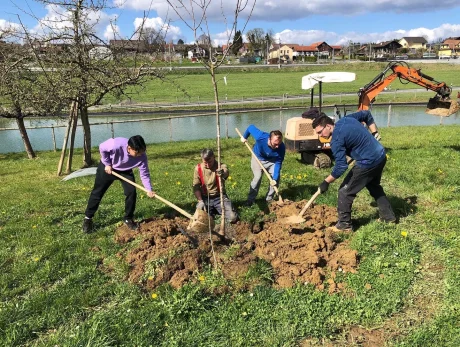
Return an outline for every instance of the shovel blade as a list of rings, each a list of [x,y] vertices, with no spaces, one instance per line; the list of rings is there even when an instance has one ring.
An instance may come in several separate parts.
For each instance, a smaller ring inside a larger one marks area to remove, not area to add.
[[[302,223],[306,221],[305,219],[298,215],[294,215],[282,219],[279,221],[283,224],[298,224]]]
[[[198,209],[197,209],[194,214],[187,228],[187,230],[192,230],[200,233],[209,231],[209,228],[214,229],[214,219],[210,216],[205,211]]]

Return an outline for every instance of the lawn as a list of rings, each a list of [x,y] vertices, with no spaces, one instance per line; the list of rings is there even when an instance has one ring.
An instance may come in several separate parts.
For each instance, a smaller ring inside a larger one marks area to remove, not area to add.
[[[326,94],[347,93],[358,93],[359,89],[370,82],[386,67],[386,63],[340,63],[333,65],[316,65],[276,69],[260,68],[256,69],[240,68],[227,68],[223,66],[217,70],[218,89],[221,102],[225,100],[243,100],[247,98],[256,97],[282,96],[283,94],[294,95],[308,94],[310,92],[301,89],[301,77],[311,73],[325,71],[344,71],[356,73],[356,80],[348,83],[335,83],[325,84],[322,92]],[[131,100],[136,103],[177,103],[210,101],[214,100],[210,75],[203,70],[178,70],[169,73],[167,81],[152,80],[146,83],[143,87],[132,90]],[[415,68],[421,68],[423,73],[432,77],[439,82],[445,82],[449,85],[460,86],[460,64],[427,64],[422,61],[410,64]],[[405,81],[401,82],[397,79],[391,85],[392,90],[411,89],[424,89],[419,86]],[[117,103],[114,99],[108,97],[104,100],[104,104]],[[225,75],[227,84],[223,83]]]
[[[302,283],[287,289],[273,288],[268,282],[247,290],[237,290],[218,294],[216,290],[222,283],[221,272],[210,268],[194,275],[204,279],[177,289],[164,285],[153,291],[127,280],[129,267],[123,257],[126,246],[114,241],[114,232],[119,227],[124,204],[121,186],[117,183],[108,191],[95,218],[97,230],[88,236],[81,232],[82,218],[94,177],[88,176],[64,182],[55,176],[59,153],[40,152],[37,159],[28,160],[23,153],[0,155],[0,174],[3,183],[0,187],[0,261],[2,268],[0,283],[0,345],[5,346],[115,346],[290,346],[328,343],[347,346],[377,339],[390,346],[460,346],[460,217],[460,179],[458,173],[460,162],[460,126],[381,128],[382,142],[388,151],[388,163],[383,176],[383,185],[400,220],[400,224],[387,226],[376,222],[376,211],[367,192],[359,193],[352,216],[359,227],[350,237],[350,246],[361,256],[358,271],[341,275],[348,288],[347,292],[331,294]],[[154,188],[159,194],[192,213],[196,202],[190,189],[193,169],[203,147],[216,147],[213,140],[148,145],[147,150]],[[227,191],[245,221],[264,210],[258,206],[249,209],[243,206],[251,177],[248,152],[237,139],[223,140],[223,159],[231,169],[232,182]],[[288,153],[282,173],[281,194],[292,201],[309,199],[329,171],[313,169],[300,163],[298,153]],[[137,220],[166,216],[170,211],[167,206],[140,193],[136,213]],[[317,204],[336,206],[338,182],[316,200]]]

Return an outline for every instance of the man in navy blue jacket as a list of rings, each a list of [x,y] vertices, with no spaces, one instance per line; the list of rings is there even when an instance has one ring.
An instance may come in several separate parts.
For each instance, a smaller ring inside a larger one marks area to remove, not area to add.
[[[285,155],[285,147],[282,134],[279,130],[275,130],[268,133],[262,131],[253,125],[251,123],[241,138],[241,142],[245,143],[251,134],[256,141],[253,147],[253,151],[266,170],[269,172],[272,178],[269,190],[266,196],[266,201],[271,202],[275,193],[274,187],[279,185],[280,175],[282,165]],[[261,182],[263,173],[263,171],[256,159],[252,155],[251,166],[254,176],[251,182],[247,202],[248,206],[252,205],[257,197]]]
[[[396,223],[396,218],[389,201],[381,185],[381,176],[386,163],[386,155],[384,147],[379,142],[380,136],[371,113],[367,111],[358,111],[339,120],[334,124],[333,120],[324,114],[313,121],[312,125],[318,135],[324,138],[332,137],[331,144],[332,153],[335,159],[335,164],[330,175],[319,185],[320,193],[325,193],[331,183],[340,177],[348,168],[346,156],[350,157],[357,162],[344,179],[339,189],[338,196],[338,222],[335,227],[336,230],[347,231],[352,231],[351,214],[352,204],[358,192],[360,192],[365,186],[378,205],[381,222]],[[367,125],[370,132],[364,127],[362,123]]]

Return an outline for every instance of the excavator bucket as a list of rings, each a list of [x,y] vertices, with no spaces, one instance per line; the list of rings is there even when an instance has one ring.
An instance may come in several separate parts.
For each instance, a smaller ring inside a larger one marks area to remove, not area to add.
[[[445,101],[439,100],[441,99],[434,97],[436,98],[430,98],[428,103],[427,106],[426,113],[431,115],[448,117],[449,116],[457,112],[460,108],[458,102],[455,100]]]

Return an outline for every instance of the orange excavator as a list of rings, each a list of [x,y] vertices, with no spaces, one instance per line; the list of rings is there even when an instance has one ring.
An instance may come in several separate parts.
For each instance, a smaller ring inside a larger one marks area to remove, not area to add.
[[[425,113],[438,116],[449,116],[459,110],[459,103],[455,100],[451,100],[450,97],[452,90],[445,82],[438,82],[431,77],[422,73],[420,69],[411,68],[407,63],[399,61],[394,62],[390,62],[384,70],[369,83],[359,90],[359,101],[358,110],[367,110],[375,100],[376,96],[393,82],[397,77],[403,83],[413,83],[432,91],[436,92],[436,96],[429,99]]]

